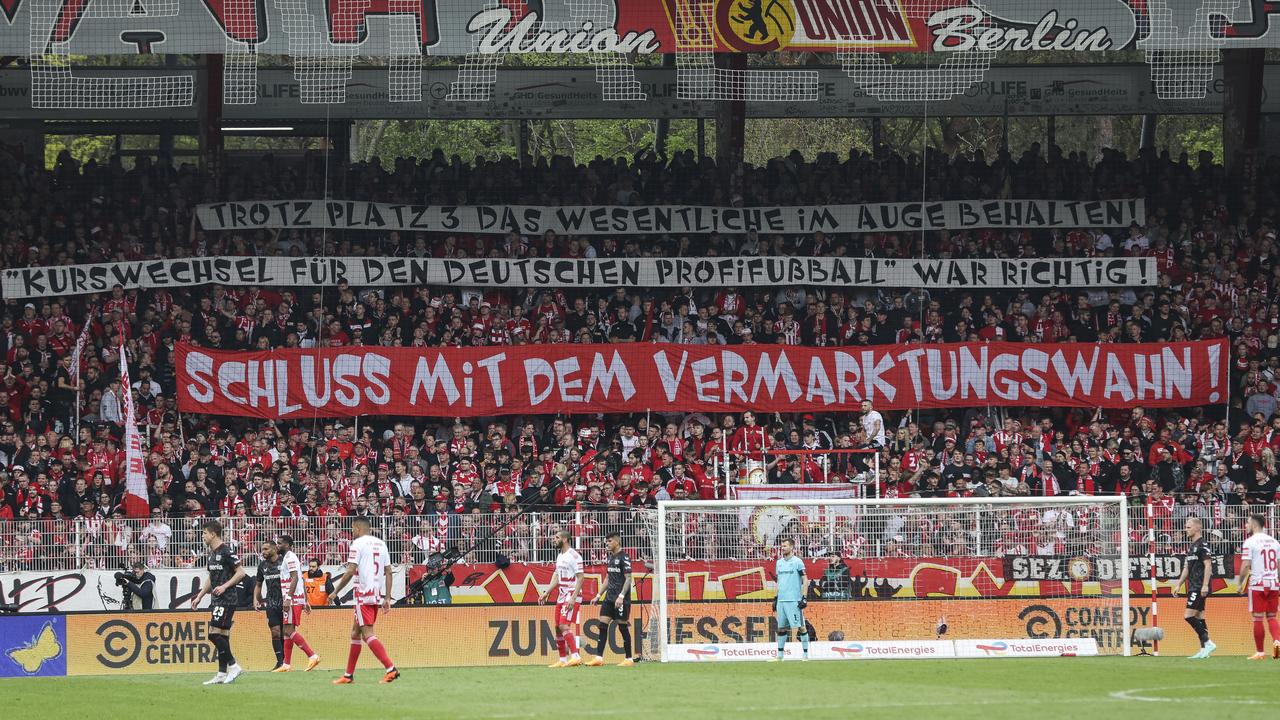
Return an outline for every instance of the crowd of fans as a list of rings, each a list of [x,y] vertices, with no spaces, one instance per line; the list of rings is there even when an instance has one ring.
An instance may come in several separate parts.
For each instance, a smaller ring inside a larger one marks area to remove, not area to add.
[[[465,515],[474,528],[529,505],[544,511],[584,508],[621,513],[669,497],[714,498],[751,463],[770,482],[852,482],[869,494],[914,497],[1125,493],[1153,501],[1161,517],[1241,503],[1271,503],[1279,487],[1280,289],[1273,194],[1228,193],[1221,167],[1145,151],[1132,160],[1109,150],[1097,161],[1034,147],[1018,158],[949,158],[930,150],[927,188],[931,198],[981,198],[1012,188],[1025,197],[1146,199],[1148,223],[1124,228],[779,236],[755,235],[542,237],[276,231],[204,233],[193,223],[193,206],[205,201],[316,196],[326,181],[319,158],[224,167],[216,178],[189,167],[77,163],[64,155],[52,171],[3,156],[0,259],[5,267],[206,255],[384,255],[454,257],[749,255],[931,257],[1151,256],[1160,270],[1158,287],[1114,290],[979,293],[926,288],[892,291],[853,288],[481,289],[447,287],[330,288],[205,287],[5,301],[0,324],[0,559],[30,557],[34,547],[64,546],[83,564],[85,552],[57,539],[92,532],[95,563],[141,555],[154,565],[189,563],[194,546],[177,551],[164,534],[122,524],[122,407],[118,355],[123,335],[146,444],[152,525],[208,516],[243,519],[244,529],[325,523],[312,553],[326,560],[343,556],[344,516],[402,518],[403,553],[426,551],[459,534]],[[638,416],[451,418],[372,418],[273,423],[175,413],[173,347],[180,340],[222,349],[363,345],[458,346],[588,342],[777,343],[821,346],[960,341],[1143,342],[1222,337],[1232,342],[1231,405],[1162,412],[1022,408],[840,413],[816,416],[688,415],[675,409]],[[794,153],[725,183],[721,167],[688,154],[573,164],[561,158],[522,169],[514,161],[400,160],[389,170],[374,162],[341,168],[332,185],[369,200],[541,204],[808,204],[919,199],[921,158],[854,153],[807,162]],[[825,449],[872,448],[880,457],[877,477],[869,454],[834,456],[825,461],[772,454],[770,449]],[[90,333],[77,380],[69,363],[84,324]],[[38,543],[26,530],[3,532],[27,520],[47,520]]]

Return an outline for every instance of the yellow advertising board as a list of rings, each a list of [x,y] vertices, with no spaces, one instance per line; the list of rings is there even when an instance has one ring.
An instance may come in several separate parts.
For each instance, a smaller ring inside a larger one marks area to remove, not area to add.
[[[811,603],[804,614],[823,640],[838,630],[846,640],[932,639],[938,619],[947,618],[949,639],[998,638],[1095,638],[1103,655],[1121,652],[1123,613],[1117,602],[1094,599],[1007,599],[983,600],[847,601]],[[556,654],[552,607],[467,605],[401,608],[380,616],[375,630],[399,668],[543,664]],[[67,675],[205,672],[215,669],[213,649],[208,640],[208,611],[73,614],[65,616]],[[674,603],[669,618],[673,642],[768,642],[776,636],[771,603],[765,602]],[[352,623],[351,608],[323,608],[306,615],[300,630],[323,659],[321,669],[338,671],[345,666]],[[1250,620],[1244,597],[1219,597],[1208,602],[1208,625],[1222,655],[1246,655],[1253,651]],[[232,647],[240,663],[249,671],[268,671],[275,663],[264,613],[242,610],[236,614]],[[1183,603],[1180,599],[1162,599],[1162,624],[1168,630],[1161,654],[1189,655],[1197,649],[1196,637],[1181,619]],[[583,650],[593,650],[602,628],[593,606],[584,608]],[[1150,600],[1134,598],[1129,615],[1134,628],[1151,626]],[[647,605],[633,608],[632,633],[638,645],[652,617]],[[365,650],[360,659],[360,668],[377,669],[376,660]],[[621,648],[615,644],[606,649],[606,660],[619,660]],[[302,655],[295,651],[295,665]]]
[[[375,630],[398,668],[424,667],[545,664],[556,652],[552,606],[440,606],[400,608],[379,615]],[[215,655],[209,640],[208,611],[98,613],[67,615],[67,675],[203,672],[214,669]],[[340,670],[346,666],[353,616],[351,608],[323,608],[306,615],[299,630],[322,659],[321,670]],[[232,636],[232,649],[239,663],[249,671],[269,670],[276,663],[263,611],[237,611]],[[593,619],[585,621],[581,637],[585,649],[593,650],[602,624]],[[359,667],[372,669],[381,667],[367,649],[361,655]],[[621,660],[621,647],[606,649],[606,659]],[[294,649],[294,665],[301,664],[302,652]],[[632,637],[637,635],[642,621],[635,619]],[[584,608],[583,617],[595,615],[594,607]]]

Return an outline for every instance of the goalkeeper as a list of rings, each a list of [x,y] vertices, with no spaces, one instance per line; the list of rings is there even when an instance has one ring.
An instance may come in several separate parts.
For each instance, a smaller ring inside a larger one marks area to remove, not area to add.
[[[806,604],[804,597],[804,589],[808,586],[804,562],[795,555],[793,540],[783,539],[781,543],[781,556],[776,562],[777,591],[776,610],[778,630],[777,635],[778,647],[776,661],[783,660],[786,642],[794,632],[802,642],[803,660],[808,659],[810,641],[802,611]]]

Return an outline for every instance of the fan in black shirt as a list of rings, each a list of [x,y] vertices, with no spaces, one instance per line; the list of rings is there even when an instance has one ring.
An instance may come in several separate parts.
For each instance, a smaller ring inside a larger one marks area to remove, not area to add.
[[[622,638],[624,658],[619,666],[629,666],[635,663],[632,658],[632,643],[630,629],[628,624],[631,604],[632,572],[631,560],[622,546],[620,534],[615,531],[609,533],[606,538],[608,553],[606,587],[600,604],[600,617],[606,626],[601,631],[594,658],[586,664],[590,666],[603,665],[604,648],[616,626]]]
[[[276,665],[271,672],[279,672],[284,664],[284,644],[282,630],[284,623],[282,583],[283,560],[274,542],[267,541],[263,544],[254,587],[254,608],[264,610],[271,637],[273,651],[276,657]]]
[[[230,631],[239,597],[238,583],[246,576],[237,555],[222,539],[223,529],[221,523],[215,520],[208,520],[203,525],[202,536],[208,550],[206,565],[208,576],[202,588],[191,600],[193,610],[206,595],[211,596],[210,641],[217,651],[219,672],[204,684],[208,685],[232,683],[241,673],[242,669],[236,661],[230,647]]]
[[[1210,640],[1204,615],[1206,599],[1210,591],[1210,583],[1212,576],[1212,552],[1203,534],[1203,521],[1196,517],[1189,517],[1185,523],[1184,530],[1190,545],[1183,560],[1183,569],[1173,588],[1174,592],[1185,582],[1187,589],[1187,599],[1184,618],[1197,634],[1202,649],[1192,656],[1192,660],[1208,658],[1217,646]]]

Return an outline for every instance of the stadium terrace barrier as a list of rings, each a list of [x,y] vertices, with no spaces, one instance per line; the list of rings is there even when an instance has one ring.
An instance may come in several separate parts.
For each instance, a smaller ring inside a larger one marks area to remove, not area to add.
[[[426,564],[430,554],[487,537],[495,528],[505,528],[496,537],[480,544],[462,560],[462,565],[490,566],[502,555],[515,564],[544,565],[554,562],[553,535],[561,528],[570,530],[587,563],[603,561],[604,534],[617,529],[639,563],[652,558],[655,511],[627,508],[612,510],[534,512],[511,524],[509,513],[449,514],[447,523],[439,524],[439,515],[375,517],[374,533],[386,539],[395,564],[409,566]],[[145,519],[0,520],[0,600],[13,591],[10,579],[18,573],[45,573],[53,575],[95,570],[109,573],[139,560],[152,570],[192,570],[203,552],[199,518],[182,517],[155,523]],[[349,523],[348,517],[246,517],[224,518],[225,537],[247,566],[255,566],[260,542],[287,532],[295,539],[295,551],[305,561],[314,558],[327,567],[345,562]],[[1244,538],[1246,521],[1250,512],[1263,512],[1272,528],[1280,521],[1277,505],[1201,505],[1173,504],[1156,509],[1155,522],[1156,555],[1173,558],[1182,550],[1181,522],[1192,515],[1205,519],[1207,535],[1218,557],[1234,556]],[[854,545],[830,527],[818,528],[810,546],[816,551],[834,551],[851,560],[876,558],[885,539],[871,536]],[[1143,559],[1148,553],[1146,508],[1141,503],[1130,503],[1131,557]],[[768,558],[768,548],[745,540],[742,544],[722,549],[723,559]],[[1000,554],[992,549],[997,538],[978,536],[968,555],[948,554],[953,558],[989,558]],[[1034,567],[1014,563],[1011,567],[1033,581]]]

